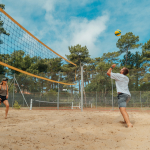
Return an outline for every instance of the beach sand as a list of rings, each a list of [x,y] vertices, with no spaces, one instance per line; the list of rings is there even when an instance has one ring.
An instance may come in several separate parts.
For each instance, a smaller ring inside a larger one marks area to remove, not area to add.
[[[4,120],[4,110],[2,107],[0,110],[1,115],[0,118],[0,150],[110,150],[146,150],[150,149],[150,113],[146,112],[129,112],[130,119],[134,126],[133,128],[127,128],[125,124],[122,124],[118,121],[123,121],[122,117],[119,111],[88,111],[84,110],[82,113],[80,110],[31,110],[16,110],[10,108],[8,118]]]

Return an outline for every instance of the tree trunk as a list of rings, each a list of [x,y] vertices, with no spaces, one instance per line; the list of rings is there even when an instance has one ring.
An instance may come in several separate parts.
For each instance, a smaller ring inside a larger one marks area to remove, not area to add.
[[[73,88],[71,84],[71,98],[73,95]]]
[[[137,92],[138,90],[138,70],[136,73],[136,79],[135,88]]]
[[[79,81],[79,94],[80,92],[80,79]]]
[[[43,94],[43,80],[42,82],[42,96]]]
[[[127,46],[126,56],[126,60],[125,67],[127,63],[127,58],[128,52],[128,48]]]

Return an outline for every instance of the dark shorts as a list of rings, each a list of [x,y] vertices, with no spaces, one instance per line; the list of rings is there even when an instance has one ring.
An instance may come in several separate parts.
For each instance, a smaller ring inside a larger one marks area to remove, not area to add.
[[[130,96],[129,95],[124,93],[119,93],[121,94],[118,94],[117,98],[118,96],[118,104],[119,108],[122,107],[126,107],[127,103],[127,101],[131,100],[130,99]]]
[[[7,101],[6,96],[2,96],[0,95],[1,100],[0,101],[1,102],[5,101],[6,99]]]

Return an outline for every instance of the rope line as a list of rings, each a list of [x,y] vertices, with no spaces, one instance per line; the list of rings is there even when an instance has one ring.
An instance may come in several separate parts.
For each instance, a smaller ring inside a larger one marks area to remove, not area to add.
[[[68,83],[60,82],[46,78],[39,76],[38,76],[34,74],[29,73],[25,71],[19,69],[9,65],[2,62],[0,62],[0,65],[7,67],[14,70],[22,73],[27,75],[41,79],[46,80],[52,82],[58,83],[66,85],[76,85],[76,83],[74,84]]]

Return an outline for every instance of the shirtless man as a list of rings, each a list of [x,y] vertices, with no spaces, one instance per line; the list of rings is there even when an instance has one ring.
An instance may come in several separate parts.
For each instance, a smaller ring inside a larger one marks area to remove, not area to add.
[[[126,107],[127,103],[129,100],[131,96],[131,95],[128,88],[129,78],[126,76],[129,72],[130,71],[126,68],[125,67],[120,70],[120,73],[113,73],[112,70],[116,65],[117,64],[113,64],[109,70],[107,71],[107,75],[110,76],[111,79],[115,79],[116,87],[118,95],[118,105],[121,113],[124,119],[124,120],[128,127],[133,127],[133,126],[130,121],[129,118],[128,113],[126,111]]]

